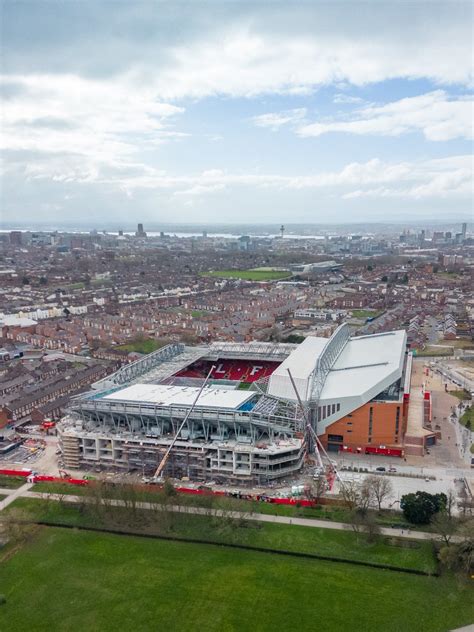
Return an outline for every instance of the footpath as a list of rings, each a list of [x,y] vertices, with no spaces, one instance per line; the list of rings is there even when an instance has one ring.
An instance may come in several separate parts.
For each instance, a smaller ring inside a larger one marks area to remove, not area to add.
[[[352,527],[349,523],[335,522],[318,519],[272,515],[257,513],[227,512],[217,509],[209,509],[184,505],[171,505],[168,510],[175,512],[199,515],[225,516],[262,522],[338,530],[352,531]],[[0,504],[0,511],[20,497],[56,500],[64,502],[77,503],[83,502],[84,498],[80,496],[55,494],[48,494],[30,491],[32,484],[26,484],[15,490],[7,489],[0,489],[0,494],[8,496]],[[436,534],[397,528],[380,528],[383,535],[419,540],[430,540],[436,538]],[[156,508],[155,504],[148,502],[137,502],[136,507],[140,509],[151,510]],[[111,499],[106,502],[113,506],[128,506],[125,501]]]

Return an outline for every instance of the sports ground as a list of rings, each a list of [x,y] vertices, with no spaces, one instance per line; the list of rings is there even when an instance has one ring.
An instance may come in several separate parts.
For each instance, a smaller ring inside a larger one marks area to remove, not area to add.
[[[285,271],[269,269],[258,269],[240,270],[230,269],[228,270],[221,270],[211,271],[204,273],[204,276],[208,276],[221,278],[246,280],[253,281],[268,281],[284,279],[291,277],[291,273]]]

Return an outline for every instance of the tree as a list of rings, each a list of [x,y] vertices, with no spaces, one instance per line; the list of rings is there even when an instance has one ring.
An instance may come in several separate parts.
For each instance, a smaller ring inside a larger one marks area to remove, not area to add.
[[[455,520],[446,512],[438,512],[433,518],[431,522],[432,526],[439,535],[442,541],[448,547],[452,538],[455,534],[457,530],[457,524]]]
[[[463,575],[472,575],[474,572],[474,520],[471,519],[462,525],[457,534],[460,541],[453,544],[448,544],[440,549],[438,556],[442,565],[450,570],[457,572]]]
[[[417,492],[404,495],[401,499],[400,506],[406,519],[413,524],[429,524],[434,515],[438,512],[446,508],[447,497],[444,493],[436,494],[431,494],[427,492],[417,491]]]
[[[366,534],[368,542],[372,543],[376,541],[381,533],[381,529],[376,520],[376,517],[373,512],[366,512],[356,509],[350,513],[350,520],[353,530],[357,533],[361,532]]]
[[[344,503],[352,513],[358,506],[360,489],[360,485],[352,481],[348,481],[341,484],[340,492],[343,499]]]
[[[312,500],[317,501],[324,496],[328,488],[328,484],[325,476],[322,474],[316,478],[312,479],[309,483],[307,490],[307,496],[308,500]]]
[[[393,487],[391,482],[388,477],[377,475],[369,475],[364,480],[364,486],[366,486],[371,502],[374,502],[377,506],[379,511],[381,511],[382,505],[385,500],[393,496]]]
[[[361,513],[366,513],[370,505],[370,494],[367,486],[353,481],[348,481],[341,484],[340,492],[344,502],[351,512],[355,510]]]

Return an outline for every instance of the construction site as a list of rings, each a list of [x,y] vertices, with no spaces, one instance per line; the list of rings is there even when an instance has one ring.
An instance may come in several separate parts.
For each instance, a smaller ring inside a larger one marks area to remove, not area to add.
[[[189,347],[182,344],[171,344],[132,363],[94,384],[91,390],[73,399],[67,414],[57,427],[62,463],[68,469],[112,469],[123,472],[134,472],[154,479],[165,476],[208,482],[242,485],[265,485],[297,474],[307,462],[321,471],[330,469],[329,451],[384,451],[393,456],[402,456],[408,409],[411,357],[407,349],[405,331],[398,331],[353,338],[347,325],[341,325],[330,338],[307,337],[300,345],[268,343],[215,343],[207,346]]]

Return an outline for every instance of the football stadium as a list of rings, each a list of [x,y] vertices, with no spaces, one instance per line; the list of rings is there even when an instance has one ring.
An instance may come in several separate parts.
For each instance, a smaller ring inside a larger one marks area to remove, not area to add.
[[[403,442],[407,424],[411,363],[405,330],[353,337],[348,325],[343,324],[328,338],[308,337],[299,345],[260,342],[242,343],[217,343],[193,347],[180,344],[170,344],[122,368],[93,385],[93,389],[73,400],[67,415],[57,427],[64,466],[70,468],[111,468],[150,476],[162,465],[163,475],[200,481],[211,481],[234,484],[267,484],[298,472],[311,457],[314,442],[306,430],[309,424],[327,451],[374,453],[403,456]]]

